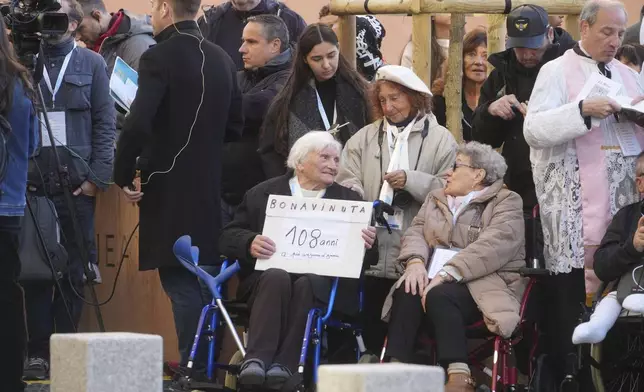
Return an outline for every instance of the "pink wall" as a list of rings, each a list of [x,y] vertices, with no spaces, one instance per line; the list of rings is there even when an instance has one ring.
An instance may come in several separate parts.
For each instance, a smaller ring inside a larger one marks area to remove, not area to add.
[[[387,31],[387,35],[383,43],[383,53],[387,61],[391,63],[397,63],[404,46],[411,36],[411,17],[405,16],[393,16],[388,15],[378,17],[384,25]],[[310,23],[317,21],[319,9],[324,5],[328,4],[329,0],[284,0],[285,3],[302,15],[305,20]],[[122,7],[135,12],[148,13],[150,6],[149,0],[106,0],[108,7],[115,10]],[[630,16],[630,23],[634,23],[638,19],[640,8],[643,6],[641,0],[624,0]],[[485,23],[485,17],[470,17],[468,20],[468,27],[476,26]],[[202,4],[217,4],[222,2],[222,0],[205,0]]]

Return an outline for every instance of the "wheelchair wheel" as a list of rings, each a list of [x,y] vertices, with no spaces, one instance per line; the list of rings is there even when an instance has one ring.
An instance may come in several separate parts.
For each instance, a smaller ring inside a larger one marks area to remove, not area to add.
[[[225,388],[235,391],[237,390],[237,374],[232,372],[228,371],[225,377],[225,385],[224,383]],[[229,365],[238,366],[242,364],[244,358],[241,352],[237,351],[231,358]]]
[[[590,355],[594,362],[591,367],[592,381],[597,392],[632,392],[644,391],[644,323],[641,318],[620,320],[611,331],[602,343],[591,345]]]

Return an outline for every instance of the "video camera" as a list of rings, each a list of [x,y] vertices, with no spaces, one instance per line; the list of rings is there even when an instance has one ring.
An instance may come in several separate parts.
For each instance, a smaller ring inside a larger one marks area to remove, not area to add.
[[[22,63],[29,66],[32,61],[22,61],[26,58],[39,54],[42,37],[52,35],[61,35],[67,33],[69,22],[68,16],[64,13],[59,13],[61,5],[59,0],[12,0],[9,4],[0,5],[0,11],[7,26],[11,31],[14,47]]]

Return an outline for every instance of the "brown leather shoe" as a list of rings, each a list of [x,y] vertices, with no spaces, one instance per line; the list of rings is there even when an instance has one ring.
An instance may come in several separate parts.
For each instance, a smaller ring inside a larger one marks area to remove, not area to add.
[[[445,392],[474,392],[476,385],[474,380],[472,377],[465,374],[451,374],[445,387]]]

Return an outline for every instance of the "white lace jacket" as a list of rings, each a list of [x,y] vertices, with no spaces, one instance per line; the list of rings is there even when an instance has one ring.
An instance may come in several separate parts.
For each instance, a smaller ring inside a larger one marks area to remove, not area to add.
[[[584,244],[582,228],[582,204],[579,168],[575,139],[589,132],[580,113],[578,101],[569,100],[568,86],[564,67],[571,66],[563,56],[543,66],[538,76],[529,102],[527,115],[524,124],[524,136],[531,149],[531,160],[537,197],[540,205],[545,247],[544,252],[547,268],[556,273],[568,273],[573,268],[584,268]],[[634,157],[624,157],[619,149],[606,149],[601,152],[606,154],[607,174],[610,183],[611,217],[622,207],[639,200],[639,196],[634,186]],[[577,56],[585,80],[594,72],[598,72],[597,63],[592,60]],[[623,85],[619,72],[612,72],[612,80]],[[644,95],[644,90],[638,85],[640,95]],[[627,95],[624,90],[619,95]]]

